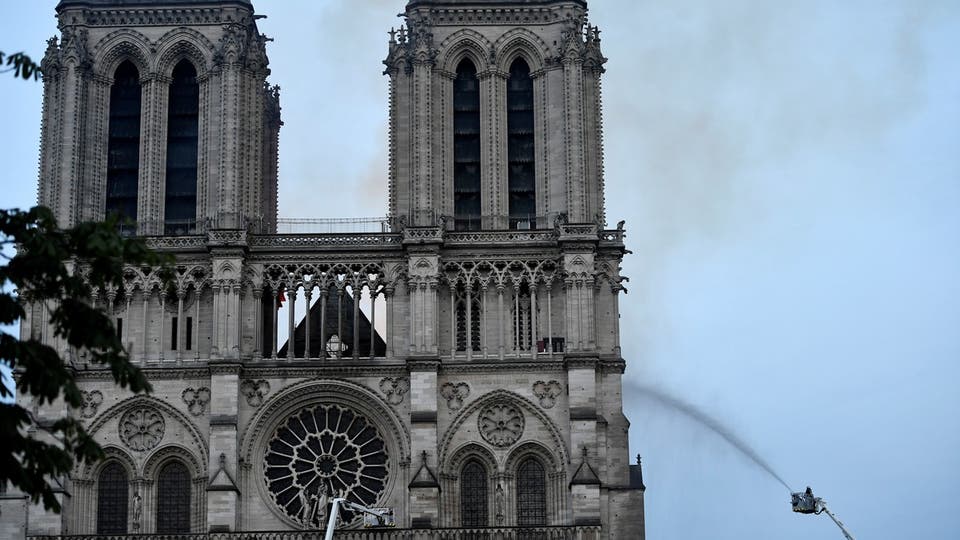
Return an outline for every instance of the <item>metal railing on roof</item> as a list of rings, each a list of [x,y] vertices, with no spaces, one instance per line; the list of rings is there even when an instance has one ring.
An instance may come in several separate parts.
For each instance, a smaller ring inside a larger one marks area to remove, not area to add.
[[[307,234],[314,233],[319,234],[342,233],[386,233],[391,231],[390,220],[385,217],[361,217],[357,218],[278,218],[277,223],[277,234]]]

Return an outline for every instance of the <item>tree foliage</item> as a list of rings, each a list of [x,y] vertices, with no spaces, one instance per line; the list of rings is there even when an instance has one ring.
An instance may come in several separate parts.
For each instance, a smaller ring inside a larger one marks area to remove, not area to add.
[[[4,65],[9,66],[5,69],[0,69],[0,73],[13,71],[15,77],[21,77],[26,80],[32,79],[38,80],[42,73],[39,65],[34,62],[29,56],[22,52],[19,52],[7,55],[2,51],[0,51],[0,66]]]
[[[75,379],[75,368],[71,359],[81,354],[93,366],[108,368],[117,384],[135,393],[149,392],[151,388],[142,371],[131,363],[109,316],[92,303],[92,292],[108,286],[121,288],[125,266],[169,266],[169,261],[150,250],[142,240],[120,236],[116,218],[101,222],[82,223],[69,229],[60,229],[51,211],[43,206],[27,210],[0,210],[0,242],[7,253],[12,245],[17,251],[0,269],[0,324],[11,325],[25,318],[25,305],[44,306],[47,312],[48,328],[54,338],[41,341],[36,334],[23,338],[0,332],[0,362],[5,362],[14,370],[20,403],[7,403],[11,395],[7,380],[0,386],[0,396],[7,398],[0,405],[0,485],[12,484],[48,509],[59,511],[54,488],[57,478],[70,472],[75,463],[91,462],[102,458],[103,452],[74,414],[58,414],[55,420],[43,421],[22,404],[32,398],[36,407],[56,404],[75,409],[82,407],[83,397]],[[61,352],[50,346],[51,342],[63,344]]]

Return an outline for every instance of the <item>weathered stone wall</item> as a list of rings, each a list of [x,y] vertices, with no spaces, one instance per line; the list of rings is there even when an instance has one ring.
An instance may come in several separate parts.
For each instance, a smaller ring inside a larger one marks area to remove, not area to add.
[[[518,525],[518,469],[531,458],[543,467],[546,525],[600,525],[603,538],[640,538],[643,532],[643,494],[630,487],[626,419],[622,412],[619,307],[623,229],[603,230],[602,144],[599,85],[603,62],[597,30],[585,25],[582,4],[560,0],[548,7],[520,7],[508,12],[415,7],[407,13],[408,29],[390,45],[390,205],[396,231],[382,235],[271,235],[236,218],[275,215],[278,96],[264,85],[267,58],[250,9],[234,2],[197,8],[68,5],[60,11],[64,41],[51,43],[46,56],[40,201],[53,207],[64,224],[103,217],[107,112],[113,70],[126,58],[138,65],[144,84],[138,218],[143,232],[163,215],[168,72],[181,57],[196,63],[201,81],[198,217],[216,226],[202,234],[150,238],[153,247],[176,255],[174,280],[165,282],[155,269],[130,268],[121,289],[97,291],[96,304],[122,322],[122,340],[154,385],[151,396],[134,396],[115,388],[108,373],[51,336],[44,307],[31,305],[20,330],[55,346],[76,366],[85,401],[81,409],[48,408],[39,412],[45,420],[70,414],[81,419],[108,453],[106,462],[79,466],[64,483],[71,495],[61,518],[5,499],[0,532],[26,525],[30,533],[95,533],[100,472],[107,463],[120,463],[129,478],[129,532],[155,533],[160,470],[176,459],[190,472],[190,525],[192,532],[299,529],[319,482],[286,489],[286,478],[352,478],[344,450],[364,456],[372,503],[395,509],[398,526],[457,527],[461,522],[460,473],[467,462],[481,463],[487,474],[488,526]],[[334,301],[348,289],[379,297],[375,326],[387,345],[385,355],[328,357],[318,335],[307,358],[283,357],[275,335],[300,323],[275,309],[277,296],[285,294],[287,311],[305,299]],[[434,218],[452,213],[451,74],[464,56],[480,67],[484,173],[484,232],[454,233]],[[533,231],[506,230],[507,197],[505,87],[510,62],[523,55],[535,72],[537,213],[545,217]],[[306,451],[307,472],[284,475],[285,457]],[[469,309],[455,307],[469,293]]]

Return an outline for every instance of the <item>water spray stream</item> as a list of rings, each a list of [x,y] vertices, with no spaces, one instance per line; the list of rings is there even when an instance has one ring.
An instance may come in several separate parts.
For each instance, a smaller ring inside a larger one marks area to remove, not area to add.
[[[750,446],[717,420],[688,403],[655,389],[643,386],[636,386],[635,389],[638,393],[677,411],[708,428],[738,450],[784,486],[788,491],[792,491],[789,485],[776,473],[772,467],[753,450]]]
[[[790,487],[757,452],[717,420],[687,402],[652,388],[643,386],[631,385],[633,390],[638,394],[644,396],[678,412],[708,428],[738,450],[779,482],[791,492],[791,500],[794,512],[806,514],[817,514],[826,513],[841,530],[847,540],[854,540],[853,536],[842,522],[828,509],[824,500],[814,496],[812,490],[808,487],[805,492],[792,492]]]

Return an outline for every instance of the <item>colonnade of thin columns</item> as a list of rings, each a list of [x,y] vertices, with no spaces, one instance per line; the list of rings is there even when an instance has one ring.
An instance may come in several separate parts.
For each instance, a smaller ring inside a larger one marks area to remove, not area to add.
[[[495,286],[497,298],[495,307],[488,307],[490,286],[480,282],[467,282],[459,292],[456,282],[448,283],[450,330],[450,349],[453,355],[462,354],[471,361],[477,352],[485,359],[492,357],[488,343],[490,312],[495,310],[493,316],[496,320],[496,356],[502,360],[507,353],[516,356],[528,354],[553,356],[553,287],[551,281],[544,284],[525,281],[517,281],[512,283],[512,314],[505,309],[504,294],[508,286],[500,283]],[[465,309],[464,323],[465,329],[464,350],[458,350],[457,296],[462,293],[465,297],[464,301]],[[473,350],[474,336],[473,311],[474,291],[477,287],[481,290],[476,299],[480,302],[480,351]],[[528,300],[521,303],[521,288],[526,283],[529,293]],[[538,352],[538,337],[545,331],[544,352]],[[537,314],[538,303],[546,306],[546,316],[540,319]],[[510,321],[512,326],[508,331],[505,321]],[[529,308],[526,314],[527,320],[521,308]],[[541,290],[545,299],[540,298]]]
[[[201,315],[199,298],[202,292],[192,286],[176,289],[175,295],[177,299],[176,332],[175,340],[169,339],[166,308],[167,296],[165,290],[156,288],[144,289],[137,288],[125,290],[120,310],[116,306],[117,291],[107,291],[102,302],[99,294],[95,294],[92,299],[94,305],[100,307],[115,325],[118,318],[123,321],[118,338],[135,363],[145,364],[149,362],[165,362],[167,358],[164,352],[175,349],[174,361],[180,365],[187,357],[187,333],[191,336],[190,346],[193,359],[200,360],[199,333]],[[155,295],[159,309],[159,332],[156,347],[150,348],[150,305]],[[134,297],[139,290],[140,338],[136,344],[131,332],[133,327]],[[193,296],[193,318],[188,324],[185,314],[185,303],[191,292]],[[41,320],[41,327],[30,332],[37,332],[41,338],[46,321]],[[47,310],[42,309],[41,314]]]
[[[287,329],[287,349],[286,360],[338,357],[338,351],[327,351],[328,340],[333,336],[327,336],[327,303],[334,300],[337,304],[337,338],[343,340],[344,318],[344,296],[353,297],[352,316],[352,337],[350,358],[360,360],[360,317],[361,313],[360,304],[364,297],[370,302],[369,322],[370,324],[369,339],[370,346],[365,357],[371,359],[376,357],[376,335],[377,299],[383,295],[386,305],[386,325],[388,332],[392,321],[392,289],[365,282],[364,283],[329,283],[326,287],[320,285],[299,283],[291,287],[284,285],[264,289],[275,302],[282,292],[288,300],[286,325]],[[305,313],[303,320],[305,331],[303,352],[298,355],[295,340],[298,323],[296,317],[296,308],[299,294],[302,290],[306,304]],[[280,359],[278,352],[279,309],[275,305],[272,310],[272,337],[269,350],[263,355],[275,360]],[[315,343],[311,336],[311,311],[315,304],[312,300],[315,295],[319,296],[320,310],[320,335],[319,343]],[[258,309],[256,325],[257,332],[256,343],[262,342],[260,313]],[[388,352],[390,351],[389,336],[384,336]],[[348,344],[341,342],[341,347]],[[331,295],[336,298],[331,300]]]

